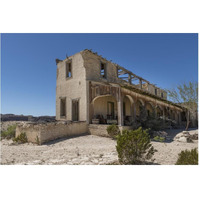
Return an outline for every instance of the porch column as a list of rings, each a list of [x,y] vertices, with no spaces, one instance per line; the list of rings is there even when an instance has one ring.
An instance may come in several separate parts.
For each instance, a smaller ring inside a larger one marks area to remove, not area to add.
[[[121,95],[121,93],[119,93],[119,99],[117,103],[118,109],[118,124],[119,126],[123,126],[124,123],[122,122],[124,122],[123,117],[123,104],[122,99],[123,99]]]
[[[155,112],[155,116],[157,119],[158,114],[157,111],[158,113],[158,108],[157,103],[154,108],[152,109],[154,109],[153,112]]]
[[[165,122],[165,108],[163,108],[163,125]]]

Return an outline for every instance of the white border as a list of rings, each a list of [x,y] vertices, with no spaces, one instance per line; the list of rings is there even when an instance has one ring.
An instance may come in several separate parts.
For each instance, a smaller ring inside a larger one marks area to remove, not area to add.
[[[0,166],[0,186],[1,190],[0,195],[1,199],[35,199],[99,199],[165,199],[199,199],[199,187],[200,173],[199,166]],[[90,32],[95,33],[111,33],[115,32],[120,33],[199,33],[199,19],[200,17],[198,1],[172,0],[162,1],[158,0],[122,1],[110,1],[106,0],[98,1],[90,0],[80,1],[76,0],[72,1],[61,0],[53,1],[37,0],[33,1],[17,0],[1,1],[0,12],[0,33],[45,33],[49,32],[54,33],[86,33]]]

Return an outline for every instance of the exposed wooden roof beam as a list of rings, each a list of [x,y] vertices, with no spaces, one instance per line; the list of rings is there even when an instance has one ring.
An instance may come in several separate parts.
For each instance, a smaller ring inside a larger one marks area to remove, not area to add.
[[[150,82],[146,80],[141,77],[140,77],[128,70],[118,65],[117,64],[118,69],[120,69],[125,72],[135,77],[144,81],[145,81],[145,82],[150,84]]]
[[[128,73],[124,71],[120,71],[119,73],[118,71],[118,76],[121,75],[127,74]]]

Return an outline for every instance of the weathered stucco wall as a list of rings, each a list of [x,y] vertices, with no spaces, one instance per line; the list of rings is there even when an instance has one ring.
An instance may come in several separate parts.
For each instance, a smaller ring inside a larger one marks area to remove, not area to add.
[[[84,65],[86,69],[86,79],[89,80],[99,81],[106,82],[118,82],[117,74],[117,70],[115,66],[110,62],[103,59],[98,56],[93,54],[89,52],[82,52],[82,54],[84,61]],[[100,68],[101,62],[105,64],[106,64],[106,79],[101,77],[100,70]]]
[[[37,143],[37,137],[38,139],[40,144],[59,138],[67,137],[72,136],[77,136],[79,135],[88,133],[88,126],[86,122],[72,122],[74,123],[66,122],[51,122],[49,123],[39,124],[29,123],[22,125],[19,124],[16,129],[16,137],[22,133],[26,133],[26,135],[29,143],[30,142]]]
[[[108,133],[107,132],[107,127],[110,125],[101,125],[103,124],[99,125],[93,124],[89,124],[89,133],[92,135],[101,136],[105,137],[109,137]]]
[[[83,59],[81,54],[79,53],[78,53],[74,55],[57,64],[57,76],[56,97],[56,119],[59,120],[72,120],[72,100],[75,99],[79,99],[79,121],[86,121],[87,119],[87,114],[86,85],[85,71]],[[60,114],[60,98],[66,98],[66,117],[61,119]],[[66,78],[66,63],[71,60],[72,72],[72,77],[70,78]]]

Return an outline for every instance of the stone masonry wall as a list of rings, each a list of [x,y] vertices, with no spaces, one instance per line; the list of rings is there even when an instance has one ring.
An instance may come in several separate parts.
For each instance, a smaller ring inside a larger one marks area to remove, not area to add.
[[[88,124],[87,126],[86,122],[71,122],[73,123],[67,122],[52,122],[48,123],[44,123],[40,124],[36,123],[31,123],[21,124],[17,125],[16,132],[16,137],[22,133],[26,133],[26,134],[28,141],[28,142],[37,143],[37,139],[38,139],[40,144],[59,138],[67,137],[72,136],[77,136],[79,135],[88,133]]]
[[[92,135],[107,137],[109,137],[108,133],[107,132],[107,127],[110,125],[96,124],[89,124],[89,133]],[[120,131],[122,132],[124,130],[131,130],[132,128],[132,126],[119,126]]]

